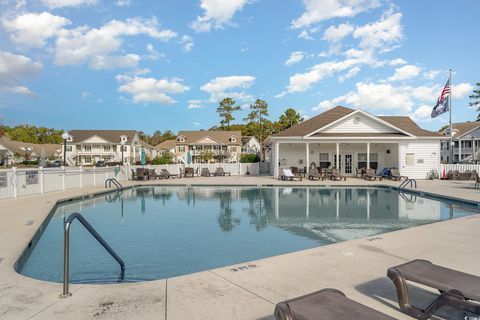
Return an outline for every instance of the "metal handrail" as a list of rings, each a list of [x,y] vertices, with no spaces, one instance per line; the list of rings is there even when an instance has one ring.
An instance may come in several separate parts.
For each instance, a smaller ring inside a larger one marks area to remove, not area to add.
[[[64,298],[68,297],[72,295],[69,291],[69,251],[70,227],[72,223],[75,219],[79,220],[82,224],[90,233],[110,254],[119,264],[121,268],[121,272],[119,280],[123,280],[125,272],[125,265],[123,261],[98,233],[87,221],[80,213],[73,213],[65,220],[64,225],[64,263],[63,286],[63,294],[59,297]]]
[[[415,179],[406,178],[400,185],[399,188],[400,190],[404,190],[407,186],[409,183],[411,188],[413,188],[412,187],[416,189],[417,187],[417,183]]]
[[[114,184],[117,190],[121,190],[123,187],[117,179],[113,178],[110,178],[105,180],[105,188],[107,188],[107,183],[109,188],[110,186],[111,188],[112,183]]]
[[[403,191],[402,189],[399,194],[400,194],[400,196],[406,201],[404,202],[411,203],[416,203],[417,197],[416,195],[409,194],[409,199]]]

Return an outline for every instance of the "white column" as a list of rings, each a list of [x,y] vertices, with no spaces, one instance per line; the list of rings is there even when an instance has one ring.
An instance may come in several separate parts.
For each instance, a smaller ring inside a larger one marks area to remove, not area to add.
[[[339,170],[340,170],[339,165],[339,143],[336,143],[336,155],[335,168]]]
[[[371,143],[367,142],[367,169],[370,169],[370,144]]]
[[[476,145],[476,141],[474,138],[472,141],[472,160],[475,165],[475,159],[476,161],[475,156],[476,148],[475,143]]]
[[[275,153],[274,162],[274,175],[276,179],[279,175],[279,143],[277,143],[279,142],[275,143]]]
[[[458,144],[459,143],[458,154],[458,158],[459,160],[458,159],[459,163],[461,161],[462,149],[461,142],[462,142],[459,138]]]
[[[308,172],[310,165],[310,160],[309,156],[310,152],[309,148],[309,144],[307,141],[306,146],[306,160],[307,174],[308,176]]]

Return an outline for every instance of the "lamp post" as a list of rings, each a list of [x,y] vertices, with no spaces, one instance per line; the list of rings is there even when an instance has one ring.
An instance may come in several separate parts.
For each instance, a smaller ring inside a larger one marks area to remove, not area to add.
[[[64,131],[61,136],[63,140],[63,165],[66,166],[66,145],[67,141],[70,137],[70,133],[69,135],[68,131]]]
[[[124,163],[124,149],[125,141],[122,140],[121,143],[121,162],[123,166]]]

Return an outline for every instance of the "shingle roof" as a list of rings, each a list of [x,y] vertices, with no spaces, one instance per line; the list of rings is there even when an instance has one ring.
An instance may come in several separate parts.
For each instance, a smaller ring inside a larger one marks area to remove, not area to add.
[[[354,112],[356,110],[340,106],[337,106],[303,122],[276,134],[272,137],[299,137],[304,136],[337,120],[344,117],[349,114]],[[437,132],[434,132],[422,129],[412,120],[408,117],[404,116],[379,116],[380,119],[394,126],[415,136],[422,137],[438,137],[442,135]]]
[[[144,147],[145,148],[150,149],[154,149],[154,147],[146,142],[141,140],[139,140],[140,145]]]
[[[83,141],[93,136],[98,136],[113,143],[120,143],[120,136],[124,135],[128,137],[128,142],[131,142],[137,132],[138,131],[132,130],[72,130],[68,133],[73,137],[73,143],[78,143]]]
[[[475,129],[480,127],[480,121],[476,121],[478,122],[472,122],[454,123],[452,124],[454,136],[454,138],[457,138]]]
[[[174,148],[176,144],[176,140],[174,139],[170,140],[166,140],[156,146],[155,145],[155,150],[170,150]]]
[[[31,148],[32,152],[31,153],[39,157],[40,157],[43,149],[46,157],[54,157],[57,151],[61,150],[61,145],[57,144],[36,144],[24,142],[8,140],[0,139],[0,145],[12,152],[13,154],[17,153],[21,155],[24,155],[26,151],[25,148]]]
[[[195,142],[204,138],[209,137],[215,140],[220,142],[222,144],[228,144],[241,145],[241,131],[178,131],[177,138],[182,135],[185,139],[185,143],[180,144],[191,144]],[[237,137],[237,141],[233,144],[229,139],[233,136]]]

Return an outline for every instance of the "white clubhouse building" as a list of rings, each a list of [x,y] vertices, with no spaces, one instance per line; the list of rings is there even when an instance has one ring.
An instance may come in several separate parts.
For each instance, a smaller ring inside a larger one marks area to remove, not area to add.
[[[272,159],[270,171],[274,176],[278,176],[282,168],[294,167],[309,168],[314,162],[317,167],[327,168],[334,167],[341,169],[343,175],[354,176],[357,168],[375,168],[379,174],[384,168],[398,168],[401,174],[410,178],[425,179],[431,170],[439,172],[440,160],[440,141],[443,137],[440,133],[425,130],[420,127],[407,116],[376,116],[360,109],[354,109],[338,106],[274,135],[270,139]]]

